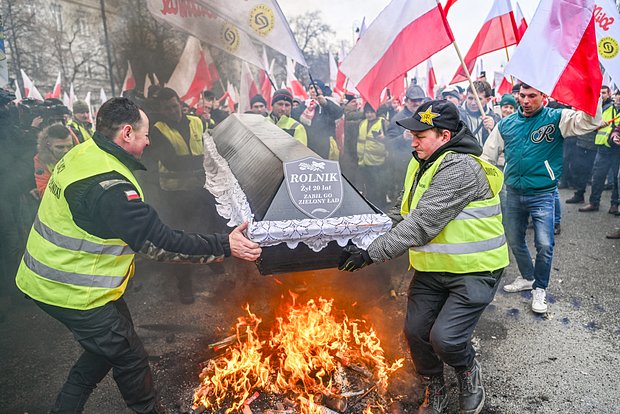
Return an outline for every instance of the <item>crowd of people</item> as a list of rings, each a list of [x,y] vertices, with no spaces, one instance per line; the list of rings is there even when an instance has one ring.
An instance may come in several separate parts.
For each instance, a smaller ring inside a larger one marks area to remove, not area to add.
[[[346,247],[340,269],[352,271],[373,263],[389,260],[408,252],[415,273],[410,291],[405,332],[417,370],[426,378],[427,392],[422,413],[442,412],[447,401],[443,376],[443,361],[459,372],[462,412],[479,412],[485,400],[480,371],[469,339],[479,316],[494,296],[508,261],[508,248],[514,253],[520,275],[502,288],[509,293],[532,289],[532,312],[545,313],[555,237],[561,232],[561,207],[558,188],[575,188],[575,194],[565,202],[585,204],[578,211],[588,214],[599,210],[604,189],[612,189],[609,213],[619,215],[618,172],[620,161],[620,94],[603,85],[599,112],[595,117],[561,105],[526,83],[515,83],[512,93],[497,98],[487,80],[477,79],[466,89],[448,85],[431,98],[414,82],[406,90],[402,100],[389,96],[378,109],[351,93],[336,96],[326,84],[318,80],[307,86],[308,99],[296,99],[288,89],[277,89],[271,97],[252,96],[248,111],[274,124],[321,157],[339,161],[343,174],[371,203],[394,219],[394,228],[364,250],[354,246]],[[95,325],[131,319],[122,297],[128,278],[100,280],[106,291],[85,302],[39,282],[41,278],[60,278],[78,293],[82,282],[65,271],[63,261],[40,253],[51,242],[58,257],[70,258],[79,239],[97,270],[85,264],[78,276],[103,270],[100,247],[122,256],[126,247],[162,262],[205,263],[209,266],[189,266],[181,272],[174,268],[180,303],[193,303],[192,278],[205,272],[219,274],[227,272],[220,259],[231,255],[251,261],[260,255],[260,248],[242,235],[243,226],[228,234],[224,220],[217,214],[213,197],[204,188],[203,135],[229,117],[228,106],[211,91],[204,91],[196,108],[187,107],[174,89],[152,84],[146,97],[132,92],[123,98],[114,98],[100,107],[94,128],[87,103],[76,101],[70,109],[57,100],[15,102],[7,90],[0,94],[0,136],[4,149],[0,156],[0,245],[3,307],[16,292],[13,280],[40,308],[70,328],[85,350],[82,362],[77,363],[56,402],[57,409],[78,409],[112,366],[92,355],[118,358],[113,348],[93,349],[93,337],[78,339]],[[122,374],[128,376],[117,382],[129,406],[137,412],[159,412],[153,387],[137,390],[136,381],[151,381],[145,353],[129,322],[122,333],[134,339],[129,362],[137,367]],[[109,264],[115,276],[133,274],[133,256]],[[526,243],[526,230],[530,221],[534,232],[536,257],[533,261]],[[107,318],[65,310],[86,310],[111,305]],[[115,214],[113,221],[95,219],[102,208]],[[460,303],[440,299],[459,291]],[[465,294],[484,287],[484,297]],[[592,186],[588,204],[584,203],[588,182]],[[620,238],[619,228],[606,237]],[[91,161],[82,165],[77,154]],[[446,273],[458,275],[446,282]],[[197,232],[190,235],[172,228]],[[447,308],[445,319],[436,317]],[[451,324],[457,317],[464,325]]]

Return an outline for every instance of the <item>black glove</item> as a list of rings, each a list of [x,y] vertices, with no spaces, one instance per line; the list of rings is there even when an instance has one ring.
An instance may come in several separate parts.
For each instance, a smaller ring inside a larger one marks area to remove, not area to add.
[[[343,249],[339,262],[338,270],[353,272],[352,271],[358,270],[368,265],[373,263],[373,261],[366,250],[361,249],[354,245],[348,245]]]

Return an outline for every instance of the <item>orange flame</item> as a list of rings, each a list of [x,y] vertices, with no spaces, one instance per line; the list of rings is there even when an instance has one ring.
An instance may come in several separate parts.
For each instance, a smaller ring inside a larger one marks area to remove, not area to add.
[[[250,311],[249,304],[245,308],[247,316],[239,318],[236,328],[238,343],[232,347],[230,354],[211,361],[201,374],[202,385],[194,393],[194,408],[203,405],[206,409],[219,410],[228,405],[225,413],[240,410],[253,392],[259,390],[279,394],[291,393],[297,396],[298,411],[304,414],[323,414],[322,408],[314,402],[314,395],[332,393],[336,374],[351,361],[364,365],[382,394],[387,389],[389,375],[404,365],[402,358],[391,364],[387,363],[380,341],[372,327],[367,329],[363,320],[349,320],[345,314],[339,321],[333,314],[333,301],[320,298],[300,306],[293,304],[284,316],[276,318],[276,323],[268,341],[260,341],[257,330],[262,320]],[[370,414],[370,407],[365,413]],[[293,294],[294,301],[298,298]]]

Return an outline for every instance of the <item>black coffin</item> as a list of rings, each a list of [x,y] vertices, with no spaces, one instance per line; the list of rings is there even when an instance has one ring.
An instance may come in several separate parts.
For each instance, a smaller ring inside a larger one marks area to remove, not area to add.
[[[321,220],[310,216],[293,203],[287,189],[284,164],[288,162],[319,156],[262,116],[251,114],[236,114],[230,116],[213,130],[212,135],[217,151],[226,161],[239,186],[245,195],[255,222],[283,223],[307,219],[313,220],[313,224],[321,225]],[[331,241],[317,253],[301,241],[292,249],[285,242],[263,248],[263,253],[257,264],[261,274],[274,274],[336,267],[339,259],[341,248],[336,241]],[[367,201],[342,175],[342,201],[329,217],[332,223],[340,217],[382,214],[379,210]],[[209,175],[209,167],[205,161],[206,170]]]

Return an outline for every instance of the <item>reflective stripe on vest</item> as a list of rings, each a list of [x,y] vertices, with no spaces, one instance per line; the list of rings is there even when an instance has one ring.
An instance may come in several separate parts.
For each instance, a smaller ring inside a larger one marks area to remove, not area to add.
[[[189,141],[189,147],[178,130],[170,128],[167,124],[161,121],[157,122],[155,126],[169,142],[178,156],[187,156],[189,155],[200,156],[204,154],[203,136],[204,130],[202,122],[199,118],[192,116],[188,116],[190,134]],[[193,190],[202,188],[205,183],[205,174],[203,169],[190,170],[186,171],[175,171],[167,169],[160,160],[159,162],[159,180],[161,189],[168,191]]]
[[[496,215],[501,214],[501,205],[491,205],[493,206],[483,207],[465,208],[454,220],[463,220],[480,218],[491,217]]]
[[[124,275],[110,276],[89,275],[66,272],[49,267],[35,259],[26,251],[23,258],[23,262],[28,269],[46,279],[66,284],[88,287],[106,288],[110,289],[119,287],[124,281]]]
[[[104,239],[88,233],[75,223],[65,196],[65,190],[75,182],[109,172],[117,172],[133,185],[142,196],[142,191],[131,171],[115,157],[99,148],[94,140],[89,140],[70,150],[57,164],[43,197],[35,220],[29,235],[25,253],[16,276],[16,283],[20,290],[35,300],[52,305],[66,308],[84,310],[101,306],[122,296],[134,270],[134,251],[121,239]]]
[[[421,252],[441,253],[448,254],[466,254],[482,252],[495,249],[500,247],[506,243],[506,239],[503,234],[492,239],[474,242],[467,242],[456,244],[452,244],[430,243],[426,245],[418,247],[414,247],[413,250]]]
[[[460,212],[454,220],[450,221],[434,239],[426,245],[409,248],[410,266],[419,271],[459,273],[467,273],[497,270],[508,265],[508,250],[501,220],[501,208],[499,198],[499,192],[503,184],[503,177],[499,170],[475,156],[469,155],[476,160],[484,171],[493,195],[490,199],[471,202]],[[452,152],[445,152],[422,174],[413,194],[411,193],[419,166],[418,162],[414,159],[410,163],[406,178],[401,213],[404,217],[412,210],[416,208],[419,201],[431,184],[433,177],[445,156]]]
[[[608,123],[608,125],[599,129],[597,132],[595,139],[595,145],[604,145],[610,147],[608,140],[609,135],[610,135],[615,125],[614,119],[618,113],[612,103],[608,108],[603,111],[602,116],[604,122]]]
[[[81,251],[93,254],[104,254],[118,256],[134,254],[133,250],[128,246],[99,244],[91,241],[65,236],[55,231],[41,222],[37,215],[32,228],[45,239],[55,245],[64,249],[76,251]]]

